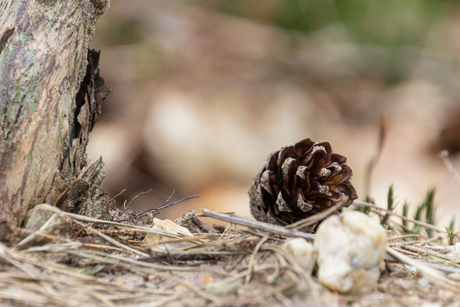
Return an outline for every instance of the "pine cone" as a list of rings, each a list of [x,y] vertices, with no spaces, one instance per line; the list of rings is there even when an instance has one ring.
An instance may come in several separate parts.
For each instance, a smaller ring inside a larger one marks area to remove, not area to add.
[[[352,175],[352,170],[346,162],[346,157],[332,152],[329,142],[314,142],[308,138],[293,145],[284,147],[270,154],[265,165],[255,178],[249,193],[251,200],[251,213],[258,220],[274,224],[284,225],[290,224],[325,210],[340,201],[343,203],[342,207],[348,207],[357,197],[356,191],[349,181]]]

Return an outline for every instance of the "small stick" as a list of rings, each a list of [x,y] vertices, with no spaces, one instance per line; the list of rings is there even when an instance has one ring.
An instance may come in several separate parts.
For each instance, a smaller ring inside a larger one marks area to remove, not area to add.
[[[406,238],[415,237],[420,237],[420,234],[408,234],[406,235],[400,235],[389,237],[388,240],[393,240]]]
[[[315,239],[315,235],[287,229],[281,226],[275,225],[270,224],[235,215],[230,215],[222,213],[215,212],[207,209],[202,209],[202,216],[211,217],[216,219],[225,221],[237,224],[262,230],[268,232],[280,235],[291,237],[300,237],[311,241]]]
[[[63,214],[75,221],[81,221],[85,222],[102,224],[116,226],[123,229],[129,229],[134,230],[166,236],[174,238],[181,237],[178,234],[162,230],[149,228],[149,227],[140,226],[124,224],[110,221],[102,220],[81,215],[62,211],[60,209],[47,204],[41,204],[34,207],[40,206],[41,209],[49,211]],[[89,226],[82,224],[86,227]]]
[[[408,242],[402,242],[388,243],[390,247],[395,247],[400,246],[398,247],[409,245],[414,245],[419,244],[422,242],[420,241],[412,241]]]
[[[449,158],[449,152],[446,150],[442,150],[440,153],[447,167],[453,176],[454,176],[458,183],[460,183],[460,176],[454,167]]]
[[[124,209],[122,213],[124,213],[129,207],[133,201],[141,195],[146,194],[147,194],[151,191],[153,190],[151,189],[147,190],[149,191],[142,192],[138,194],[126,205],[126,200],[123,206],[124,208]],[[171,197],[174,192],[174,189],[173,191],[170,197]],[[119,194],[123,193],[124,189],[123,191]],[[169,201],[169,198],[168,199]]]
[[[126,192],[126,189],[123,189],[122,191],[117,194],[113,197],[112,197],[111,201],[112,201],[117,197],[121,195],[125,190]]]
[[[388,119],[387,115],[383,115],[381,118],[379,133],[378,145],[373,157],[369,163],[366,168],[365,175],[365,192],[370,196],[370,192],[372,175],[374,168],[378,161],[381,155],[384,145],[387,133]]]
[[[224,239],[223,238],[229,231],[231,227],[232,223],[229,223],[222,233],[219,239],[220,240]]]
[[[446,257],[448,256],[435,251],[427,249],[428,248],[422,248],[417,246],[409,245],[404,245],[399,248],[404,249],[421,254],[426,257],[430,255],[432,255],[441,258],[445,258],[451,261],[456,260],[451,258],[453,257]]]
[[[433,263],[428,262],[414,259],[414,261],[416,261],[424,265],[431,267],[440,271],[447,274],[452,273],[459,273],[460,275],[460,269],[454,267]],[[389,262],[392,263],[404,263],[404,262],[394,257],[387,253],[385,256],[384,260]]]
[[[167,203],[172,196],[174,192],[174,189],[173,191],[169,198],[161,205],[155,208],[148,209],[133,217],[116,221],[116,222],[120,222],[132,220],[142,216],[149,212],[155,212],[169,207],[186,200],[199,197],[199,195],[195,195],[184,198],[174,202],[170,204],[167,204]]]

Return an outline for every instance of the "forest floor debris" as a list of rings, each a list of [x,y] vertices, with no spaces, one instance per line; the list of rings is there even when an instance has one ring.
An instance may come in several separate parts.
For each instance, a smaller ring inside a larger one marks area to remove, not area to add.
[[[72,233],[58,237],[48,232],[35,231],[34,236],[46,236],[50,243],[25,248],[0,245],[0,304],[23,306],[78,306],[82,305],[117,306],[284,306],[304,306],[308,301],[308,306],[407,306],[422,305],[429,302],[437,306],[458,306],[460,299],[460,257],[456,254],[457,245],[445,245],[450,234],[438,228],[436,236],[430,239],[423,234],[401,234],[397,218],[392,215],[387,221],[393,230],[388,230],[389,245],[386,258],[386,269],[382,274],[374,292],[367,295],[340,295],[327,289],[319,283],[315,275],[311,276],[299,266],[295,259],[283,246],[287,237],[274,227],[272,232],[266,231],[271,225],[232,215],[205,210],[200,215],[189,214],[189,219],[209,215],[234,220],[225,227],[215,227],[212,233],[198,232],[191,237],[152,228],[90,218],[60,211],[73,221]],[[150,233],[162,236],[162,243],[188,242],[179,247],[167,250],[160,249],[139,239],[139,233]],[[370,206],[372,211],[385,214],[387,210],[359,201],[358,206]],[[49,210],[59,210],[50,206]],[[100,225],[110,226],[102,229]]]

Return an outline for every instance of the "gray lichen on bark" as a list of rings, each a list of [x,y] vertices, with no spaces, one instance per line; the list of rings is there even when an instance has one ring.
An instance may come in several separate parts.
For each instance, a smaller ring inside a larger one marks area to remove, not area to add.
[[[0,157],[0,240],[7,240],[8,228],[21,226],[25,214],[33,206],[46,201],[51,204],[65,191],[86,165],[87,161],[85,152],[89,134],[100,112],[101,102],[110,91],[99,74],[97,66],[99,55],[96,51],[88,51],[88,45],[95,32],[96,21],[109,5],[108,0],[41,0],[37,1],[17,0],[0,0],[0,124],[1,130]],[[98,174],[99,179],[103,172]]]

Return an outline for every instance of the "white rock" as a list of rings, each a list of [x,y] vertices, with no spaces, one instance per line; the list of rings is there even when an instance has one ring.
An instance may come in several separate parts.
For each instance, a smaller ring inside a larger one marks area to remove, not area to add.
[[[167,243],[162,243],[163,241],[167,241],[173,239],[169,237],[157,234],[151,233],[147,233],[144,239],[144,242],[149,242],[152,246],[157,248],[170,250],[176,248],[187,246],[187,242]],[[159,230],[166,231],[187,236],[193,237],[193,234],[186,228],[178,225],[172,221],[168,219],[163,220],[155,218],[153,220],[153,224],[151,228]]]
[[[379,267],[383,260],[386,251],[387,241],[387,237],[386,232],[380,224],[361,212],[353,211],[347,211],[338,216],[332,216],[327,219],[319,226],[314,243],[314,247],[318,254],[318,280],[330,289],[343,293],[356,294],[361,294],[368,293],[374,290],[380,274]]]
[[[312,270],[316,260],[316,253],[312,244],[308,242],[302,238],[294,238],[292,239],[288,239],[283,245],[286,250],[291,253],[294,258],[298,263],[300,267],[310,274]]]

